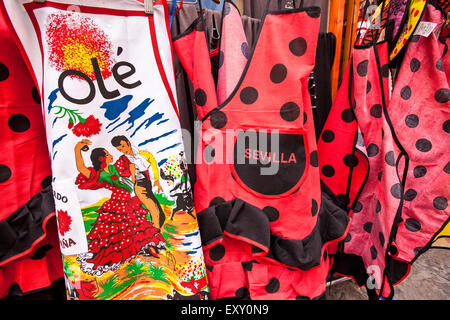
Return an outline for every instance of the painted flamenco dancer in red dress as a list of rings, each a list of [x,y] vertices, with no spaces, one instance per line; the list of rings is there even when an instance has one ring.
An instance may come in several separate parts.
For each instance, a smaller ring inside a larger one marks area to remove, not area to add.
[[[88,253],[77,255],[83,271],[99,276],[108,271],[116,271],[121,264],[138,254],[151,252],[150,248],[158,250],[165,247],[165,241],[159,230],[146,217],[148,211],[142,207],[142,203],[136,196],[132,196],[134,181],[133,166],[128,167],[120,163],[120,158],[114,165],[112,156],[106,149],[100,148],[93,149],[90,156],[93,167],[86,167],[82,157],[81,150],[91,144],[90,140],[84,139],[76,144],[75,149],[76,164],[79,174],[75,182],[79,189],[97,190],[104,188],[112,191],[110,198],[96,211],[99,215],[93,227],[87,236],[89,242]]]

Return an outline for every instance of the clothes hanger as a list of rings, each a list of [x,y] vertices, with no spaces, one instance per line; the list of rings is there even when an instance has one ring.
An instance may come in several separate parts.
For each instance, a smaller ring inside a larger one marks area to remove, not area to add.
[[[146,14],[150,14],[153,15],[154,11],[153,0],[144,0],[144,10]]]

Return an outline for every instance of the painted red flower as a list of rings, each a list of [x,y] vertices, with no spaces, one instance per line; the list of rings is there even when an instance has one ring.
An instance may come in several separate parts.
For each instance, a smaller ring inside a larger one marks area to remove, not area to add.
[[[80,118],[80,122],[72,128],[73,133],[78,137],[82,136],[87,137],[98,134],[100,131],[101,125],[102,125],[99,120],[91,115],[86,119]]]
[[[72,222],[72,218],[69,215],[67,211],[63,210],[58,210],[57,213],[58,229],[61,236],[64,236],[65,233],[71,230],[70,226]]]

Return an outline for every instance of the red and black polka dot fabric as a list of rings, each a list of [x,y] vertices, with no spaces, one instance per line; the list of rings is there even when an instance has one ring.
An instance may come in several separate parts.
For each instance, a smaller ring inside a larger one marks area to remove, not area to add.
[[[355,47],[347,72],[319,141],[319,154],[322,179],[342,199],[341,203],[351,209],[352,223],[348,234],[344,241],[343,251],[345,255],[362,257],[363,271],[375,267],[379,272],[374,273],[376,285],[381,286],[385,269],[386,252],[395,218],[400,207],[401,189],[401,180],[398,175],[394,160],[401,152],[395,141],[383,104],[389,89],[387,64],[388,60],[387,42],[375,46],[365,47]],[[351,262],[347,259],[342,259],[345,268],[351,269]],[[349,275],[342,271],[339,264],[336,271]],[[359,275],[349,274],[359,279]]]
[[[218,53],[218,68],[217,85],[216,87],[218,104],[221,104],[232,92],[240,78],[242,72],[249,57],[249,47],[247,41],[240,14],[238,9],[234,3],[230,1],[225,1],[224,6],[221,28],[220,47]]]
[[[0,11],[0,39],[3,47],[0,53],[0,129],[1,133],[0,174],[0,192],[3,196],[0,211],[0,231],[1,235],[0,246],[0,298],[5,297],[11,286],[19,286],[22,293],[26,293],[48,287],[57,279],[63,276],[58,239],[56,233],[54,206],[51,190],[51,177],[50,162],[41,112],[39,94],[16,45],[11,32],[2,13]]]
[[[446,75],[442,58],[445,47],[439,40],[439,32],[445,20],[440,10],[428,4],[421,21],[437,24],[434,31],[428,37],[418,36],[411,40],[405,53],[388,108],[392,123],[398,137],[409,156],[409,164],[404,193],[404,201],[402,215],[402,221],[399,225],[395,241],[398,251],[393,257],[401,261],[410,262],[427,249],[434,238],[449,221],[450,213],[448,202],[450,198],[450,156],[448,150],[448,142],[450,138],[450,93],[448,80]],[[450,68],[447,64],[445,68]]]
[[[194,86],[197,112],[202,124],[196,164],[197,177],[194,194],[199,217],[222,206],[228,207],[230,202],[239,199],[254,209],[252,219],[231,219],[234,210],[227,210],[222,218],[229,221],[225,226],[239,226],[239,228],[224,228],[218,237],[210,232],[211,225],[199,223],[203,243],[222,241],[205,247],[205,255],[210,268],[209,279],[213,299],[233,297],[238,289],[248,294],[251,299],[293,299],[297,297],[317,298],[325,291],[325,281],[329,268],[329,260],[325,261],[326,247],[331,243],[345,236],[349,221],[346,212],[336,207],[331,208],[332,197],[323,197],[320,180],[318,157],[308,84],[308,77],[314,66],[319,23],[320,9],[316,7],[269,12],[265,16],[260,31],[238,84],[231,94],[222,104],[218,104],[201,17],[183,34],[174,40],[174,48]],[[261,175],[261,163],[264,159],[272,164],[277,163],[279,167],[275,174]],[[258,142],[256,147],[250,145],[244,136],[253,131]],[[250,228],[256,217],[260,217],[261,228]],[[243,269],[243,264],[253,260],[251,271]],[[279,150],[273,151],[271,142],[279,141]],[[237,141],[244,141],[245,150],[240,151]],[[256,165],[243,161],[249,158],[256,160]],[[246,210],[239,210],[241,218],[248,214]],[[267,137],[268,142],[265,147],[261,137]],[[218,260],[216,253],[223,253]]]
[[[235,299],[267,300],[280,299],[290,300],[299,299],[322,299],[325,291],[322,285],[326,280],[331,262],[326,249],[315,251],[320,265],[316,265],[305,271],[300,271],[295,265],[311,263],[310,256],[297,254],[324,240],[314,236],[297,242],[288,242],[270,231],[270,223],[272,216],[266,214],[260,209],[249,204],[240,199],[234,199],[205,209],[198,214],[199,224],[204,227],[201,231],[202,240],[209,285],[212,299],[230,298]]]
[[[350,77],[350,71],[353,76],[353,64],[349,63],[334,103],[317,144],[319,157],[321,178],[324,182],[338,198],[341,206],[351,208],[354,203],[365,180],[368,170],[368,164],[365,149],[356,150],[355,146],[364,146],[363,138],[359,130],[358,125],[353,110],[355,100],[350,101],[349,95]],[[371,89],[371,83],[367,82],[367,90]]]
[[[377,296],[392,297],[394,285],[403,280],[408,274],[411,262],[424,251],[434,237],[448,221],[449,213],[447,206],[448,192],[448,157],[444,151],[447,132],[445,128],[449,118],[449,104],[450,94],[442,60],[443,45],[437,41],[437,35],[433,33],[430,37],[414,36],[410,41],[390,98],[389,91],[388,42],[366,47],[355,46],[352,59],[318,144],[322,179],[334,193],[340,195],[351,211],[352,223],[348,234],[343,242],[343,249],[337,252],[335,268],[337,272],[354,277],[359,284],[371,284]],[[436,23],[438,33],[443,22],[441,13],[429,5],[422,21]],[[355,266],[355,262],[363,264],[359,268]]]
[[[367,157],[369,168],[367,179],[353,209],[352,222],[348,237],[345,241],[344,253],[362,256],[366,269],[375,268],[381,272],[374,272],[376,284],[381,288],[383,282],[383,275],[386,269],[386,251],[390,244],[389,239],[398,214],[401,213],[401,203],[403,188],[401,183],[404,173],[395,164],[401,153],[401,148],[395,138],[384,106],[384,102],[389,91],[388,82],[388,73],[383,73],[382,69],[388,62],[387,42],[367,49],[363,48],[355,48],[353,56],[353,76],[352,87],[355,104],[353,108],[356,116],[361,137],[355,147]]]

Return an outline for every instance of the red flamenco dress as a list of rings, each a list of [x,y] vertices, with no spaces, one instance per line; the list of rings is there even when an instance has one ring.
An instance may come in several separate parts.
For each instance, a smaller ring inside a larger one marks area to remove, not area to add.
[[[148,246],[160,249],[165,248],[165,241],[160,232],[146,217],[148,211],[142,207],[142,202],[135,196],[130,196],[133,190],[128,179],[121,177],[115,165],[109,165],[109,173],[104,171],[96,171],[89,167],[91,173],[88,179],[82,173],[77,176],[76,183],[80,189],[97,190],[103,188],[113,191],[110,198],[96,211],[99,215],[87,237],[89,242],[88,248],[89,252],[78,256],[82,270],[91,274],[100,275],[108,271],[114,271],[127,260],[142,252]]]

